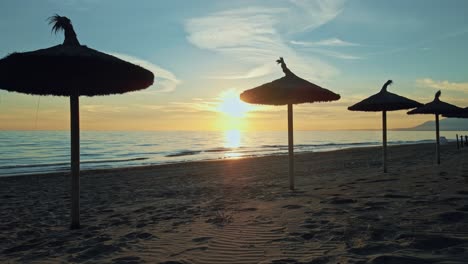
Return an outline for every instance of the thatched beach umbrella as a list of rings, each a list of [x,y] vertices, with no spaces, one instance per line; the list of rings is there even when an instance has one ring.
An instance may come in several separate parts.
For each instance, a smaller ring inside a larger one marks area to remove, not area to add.
[[[444,117],[453,118],[468,118],[468,107],[467,107],[463,109],[460,109],[460,111],[456,113],[444,114],[443,115]],[[461,145],[463,148],[464,143],[463,139],[463,135],[460,135],[461,139]],[[459,148],[458,135],[457,133],[456,137],[457,141],[457,148]]]
[[[388,86],[393,83],[392,80],[388,80],[382,87],[380,92],[371,96],[356,104],[352,106],[348,107],[348,110],[355,111],[378,112],[382,111],[382,121],[383,143],[383,168],[385,174],[387,171],[387,126],[386,115],[387,111],[391,111],[414,108],[423,105],[420,103],[415,101],[398,95],[387,91]]]
[[[71,229],[79,228],[79,172],[80,168],[79,145],[79,95],[89,96],[119,94],[142,89],[149,87],[154,81],[153,73],[141,67],[87,47],[80,44],[77,38],[71,22],[68,18],[55,15],[48,20],[53,26],[53,32],[64,30],[65,38],[63,44],[40,50],[29,52],[11,54],[0,60],[0,89],[35,95],[45,95],[66,96],[70,97],[71,131],[71,168],[72,174],[71,217]]]
[[[280,64],[285,75],[284,77],[243,92],[240,96],[241,100],[246,102],[255,104],[278,105],[288,105],[288,138],[289,160],[289,169],[290,189],[294,190],[294,170],[293,135],[293,104],[334,101],[340,99],[340,95],[334,93],[307,81],[297,76],[287,68],[287,67],[282,57],[276,62]]]
[[[463,109],[460,109],[460,111],[455,113],[443,114],[444,117],[455,118],[468,118],[468,107],[467,107]]]
[[[437,164],[440,164],[440,149],[439,126],[439,115],[449,115],[459,113],[461,110],[461,108],[451,104],[446,103],[440,100],[441,91],[438,91],[435,95],[435,97],[433,101],[410,111],[406,114],[435,114],[436,130],[436,152]]]

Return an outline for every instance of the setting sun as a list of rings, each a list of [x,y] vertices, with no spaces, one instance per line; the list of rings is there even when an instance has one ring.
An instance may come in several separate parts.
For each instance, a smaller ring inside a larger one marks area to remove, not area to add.
[[[233,89],[223,92],[220,96],[220,102],[217,109],[220,112],[230,117],[235,117],[239,118],[241,117],[245,117],[248,112],[253,110],[253,106],[246,103],[240,100],[239,96],[239,92]]]

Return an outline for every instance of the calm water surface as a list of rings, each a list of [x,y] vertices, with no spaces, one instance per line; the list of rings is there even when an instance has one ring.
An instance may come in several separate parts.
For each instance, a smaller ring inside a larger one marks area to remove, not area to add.
[[[232,131],[206,132],[178,131],[160,132],[101,132],[85,131],[81,132],[81,169],[110,168],[162,164],[191,161],[224,159],[287,153],[287,131],[263,132],[241,132],[233,129]],[[70,155],[70,136],[69,131],[0,131],[0,176],[48,172],[68,171]],[[381,145],[381,131],[295,131],[294,135],[295,147],[295,152],[310,152],[327,151],[355,147],[376,146]],[[431,131],[388,131],[388,145],[434,142],[435,132]],[[468,135],[468,132],[456,132],[444,131],[440,133],[450,141],[455,140],[455,133]]]

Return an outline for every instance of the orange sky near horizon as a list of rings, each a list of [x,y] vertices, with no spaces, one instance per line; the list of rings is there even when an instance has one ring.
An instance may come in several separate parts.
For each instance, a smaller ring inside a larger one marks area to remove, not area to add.
[[[105,105],[106,97],[96,98],[80,97],[80,122],[81,130],[134,130],[141,131],[164,130],[196,130],[200,131],[227,130],[240,130],[244,131],[265,130],[287,130],[287,106],[274,106],[250,105],[240,101],[238,91],[231,89],[220,93],[215,99],[207,102],[199,98],[189,103],[174,103],[167,106],[153,108],[109,105]],[[69,130],[69,111],[68,98],[60,97],[43,97],[15,94],[16,102],[7,100],[14,93],[2,93],[0,102],[2,108],[12,110],[0,112],[0,117],[3,121],[0,125],[0,130]],[[344,99],[334,102],[294,105],[294,130],[344,130],[367,129],[381,129],[381,112],[355,112],[347,110],[347,106],[352,104],[349,100]],[[388,112],[388,129],[413,127],[426,121],[435,119],[432,115],[417,115],[409,116],[403,111]],[[93,100],[99,100],[101,104],[96,104]]]
[[[64,41],[64,33],[51,34],[52,27],[45,19],[55,14],[66,16],[71,20],[80,43],[152,71],[155,77],[154,85],[143,90],[111,96],[80,97],[80,130],[287,130],[287,106],[263,106],[242,104],[238,99],[241,92],[283,77],[284,73],[276,61],[281,56],[290,70],[299,77],[342,96],[339,101],[294,105],[294,130],[351,130],[382,129],[381,112],[348,112],[348,107],[378,92],[387,80],[394,80],[388,91],[423,103],[431,102],[438,89],[442,91],[441,101],[463,107],[468,107],[468,24],[466,19],[467,1],[416,0],[412,1],[360,1],[338,0],[271,1],[263,0],[237,1],[184,1],[183,11],[178,1],[138,1],[137,5],[130,1],[109,0],[91,1],[25,1],[1,1],[0,6],[0,27],[5,28],[0,45],[0,59],[14,52],[32,51],[58,45]],[[65,97],[34,96],[4,91],[5,87],[0,87],[0,130],[70,130],[70,112],[69,99]],[[388,129],[409,128],[434,119],[433,115],[407,115],[405,110],[388,112]]]

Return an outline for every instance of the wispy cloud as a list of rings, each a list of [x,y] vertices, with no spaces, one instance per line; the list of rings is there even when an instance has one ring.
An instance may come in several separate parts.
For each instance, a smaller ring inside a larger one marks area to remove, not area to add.
[[[82,111],[93,113],[119,113],[128,110],[128,107],[124,106],[119,106],[99,105],[82,105],[81,107]]]
[[[451,82],[446,80],[442,81],[437,81],[430,78],[422,78],[424,79],[420,79],[416,80],[416,84],[421,87],[425,87],[430,88],[447,90],[460,92],[467,93],[468,93],[468,84],[467,82],[463,83]]]
[[[216,97],[204,98],[195,98],[185,101],[180,101],[170,102],[163,106],[142,105],[136,106],[145,109],[158,111],[168,113],[218,113],[235,115],[235,112],[241,114],[256,110],[258,107],[241,101],[239,95],[241,91],[234,89],[228,89],[219,93]]]
[[[312,0],[314,1],[306,0],[290,0],[293,4],[293,9],[291,13],[289,18],[290,28],[297,32],[302,31],[308,30],[312,30],[321,26],[329,22],[337,17],[342,11],[344,7],[346,0]]]
[[[182,82],[177,78],[175,74],[161,67],[150,62],[130,55],[119,53],[112,53],[112,52],[108,54],[110,54],[114,56],[145,68],[151,71],[155,76],[155,80],[153,85],[148,88],[149,89],[153,88],[155,92],[169,92],[174,91],[179,84]]]
[[[308,51],[314,52],[322,55],[336,58],[340,59],[349,60],[354,60],[363,59],[363,57],[358,56],[350,54],[340,52],[324,49],[313,48],[309,48]]]
[[[273,63],[269,63],[271,64],[266,64],[258,66],[247,71],[248,72],[237,73],[233,73],[225,75],[206,76],[208,77],[206,78],[215,79],[223,79],[227,80],[242,79],[247,79],[259,77],[267,75],[273,72],[277,66]]]
[[[294,65],[293,70],[299,74],[304,73],[309,78],[316,80],[326,79],[338,73],[334,67],[314,57],[299,55],[284,39],[286,35],[296,31],[312,30],[332,20],[342,11],[344,0],[323,0],[309,1],[291,0],[292,6],[271,8],[263,7],[253,7],[216,12],[203,17],[194,18],[186,21],[185,26],[188,41],[199,48],[213,51],[243,63],[252,68],[244,73],[227,74],[220,76],[214,76],[215,78],[228,79],[254,78],[264,76],[279,71],[273,61],[281,55],[290,65]]]
[[[159,112],[170,113],[193,113],[212,112],[216,112],[216,108],[220,101],[215,98],[204,99],[196,98],[191,98],[193,99],[182,102],[168,102],[165,106],[155,105],[136,105],[134,106],[147,110],[154,110]]]
[[[336,51],[337,50],[331,50],[331,48],[349,47],[356,46],[360,46],[360,44],[345,41],[338,38],[332,38],[316,41],[297,41],[293,40],[289,42],[298,47],[307,49],[307,51],[312,52],[323,55],[340,59],[351,60],[362,59],[362,57]]]
[[[294,40],[290,41],[291,44],[300,46],[309,47],[319,47],[323,46],[330,47],[343,47],[356,46],[360,46],[360,44],[345,41],[338,38],[329,38],[331,39],[326,39],[318,41],[313,42],[297,41]]]

